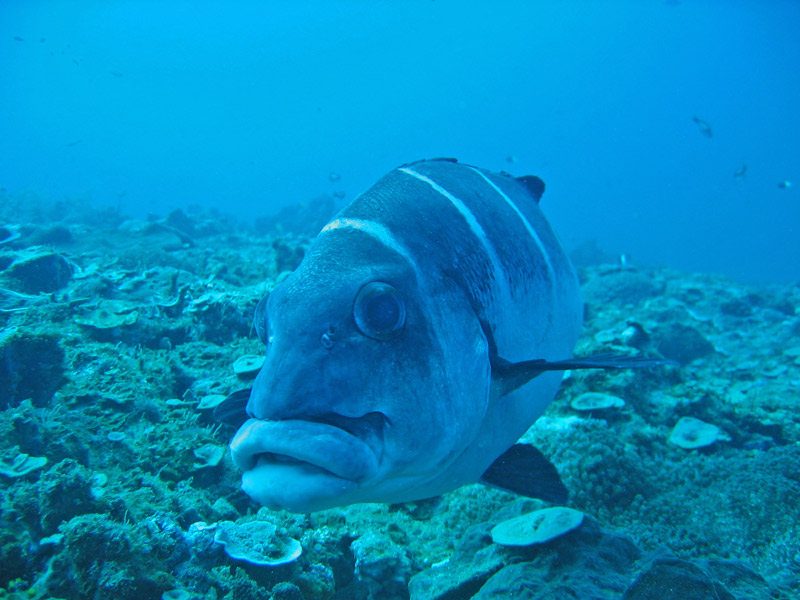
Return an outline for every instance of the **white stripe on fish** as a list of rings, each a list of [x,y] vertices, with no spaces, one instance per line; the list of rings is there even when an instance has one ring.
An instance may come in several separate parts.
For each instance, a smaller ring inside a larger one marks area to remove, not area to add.
[[[473,167],[468,167],[486,181],[505,201],[515,212],[536,244],[542,255],[544,261],[547,267],[548,277],[551,281],[554,279],[554,269],[547,251],[541,239],[528,220],[519,209],[515,203],[492,181],[482,172],[478,169]]]
[[[488,238],[487,234],[474,215],[464,202],[450,193],[431,179],[419,173],[408,168],[400,168],[398,170],[428,184],[437,192],[446,198],[458,211],[468,224],[469,228],[485,249],[492,265],[494,279],[497,283],[504,302],[511,302],[511,292],[505,272],[496,250]]]
[[[408,250],[403,246],[387,228],[376,222],[359,219],[347,218],[337,218],[329,223],[321,230],[320,234],[336,230],[347,229],[353,229],[361,231],[367,234],[374,239],[403,257],[416,269],[416,264]]]

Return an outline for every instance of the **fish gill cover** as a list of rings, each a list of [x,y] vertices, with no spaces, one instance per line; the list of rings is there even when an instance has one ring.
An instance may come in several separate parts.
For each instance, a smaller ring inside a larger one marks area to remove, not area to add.
[[[602,8],[542,3],[534,10],[512,2],[502,8],[437,0],[396,6],[313,2],[245,10],[203,5],[146,6],[131,20],[130,5],[69,4],[38,14],[27,3],[7,2],[0,9],[4,133],[0,140],[0,303],[0,598],[403,599],[586,597],[640,599],[653,597],[794,598],[800,583],[800,449],[797,390],[800,380],[800,289],[797,285],[796,187],[797,131],[795,61],[796,5],[743,3],[724,12],[701,2],[608,3]],[[293,273],[331,214],[385,170],[422,155],[451,155],[515,175],[540,174],[549,185],[541,204],[578,266],[585,317],[575,356],[644,353],[678,361],[680,368],[571,372],[547,410],[522,437],[553,464],[569,494],[565,506],[584,514],[580,526],[538,545],[505,547],[491,541],[495,526],[548,507],[548,503],[477,484],[411,503],[351,505],[303,514],[258,507],[246,496],[227,448],[234,431],[212,416],[228,394],[251,386],[265,352],[253,322],[259,299]],[[674,58],[648,61],[635,36],[650,37]],[[265,531],[248,549],[247,534]]]

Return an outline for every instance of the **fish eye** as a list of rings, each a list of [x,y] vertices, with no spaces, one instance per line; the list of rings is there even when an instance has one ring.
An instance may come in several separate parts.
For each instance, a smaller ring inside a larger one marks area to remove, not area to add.
[[[268,330],[267,307],[267,303],[268,295],[262,298],[258,303],[255,310],[254,319],[254,327],[259,338],[265,345],[268,345]]]
[[[374,281],[364,285],[357,294],[354,305],[354,319],[357,327],[365,336],[378,340],[387,340],[398,334],[404,325],[405,319],[405,309],[404,304],[397,290],[387,283]]]

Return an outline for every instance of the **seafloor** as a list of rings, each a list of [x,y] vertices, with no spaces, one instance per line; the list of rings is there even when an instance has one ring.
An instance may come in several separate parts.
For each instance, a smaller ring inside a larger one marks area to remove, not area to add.
[[[800,402],[800,286],[748,286],[721,277],[618,264],[586,249],[577,256],[586,304],[586,326],[576,355],[642,350],[675,359],[681,366],[635,371],[571,373],[547,412],[525,436],[553,460],[571,493],[568,505],[586,514],[582,526],[545,544],[517,547],[495,545],[489,533],[496,523],[541,507],[543,503],[475,484],[427,501],[395,505],[362,505],[301,515],[258,509],[243,493],[226,448],[232,432],[213,421],[212,408],[226,394],[248,386],[246,373],[234,374],[235,359],[263,352],[250,324],[255,304],[281,274],[296,267],[313,233],[330,214],[329,202],[317,202],[247,226],[218,214],[199,211],[140,221],[75,203],[48,205],[4,194],[0,204],[0,598],[125,599],[526,599],[755,599],[800,597]],[[603,392],[625,400],[606,409],[576,410],[571,404],[585,392]],[[291,540],[300,541],[302,556],[278,566],[258,565],[259,558],[297,554]],[[693,417],[715,427],[673,432],[681,417]]]

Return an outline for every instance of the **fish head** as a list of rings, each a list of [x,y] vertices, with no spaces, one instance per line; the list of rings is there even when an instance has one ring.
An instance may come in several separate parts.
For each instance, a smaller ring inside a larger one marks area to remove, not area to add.
[[[296,271],[270,293],[257,309],[256,328],[267,346],[265,362],[255,381],[247,406],[248,419],[231,441],[232,459],[243,472],[242,487],[252,499],[263,505],[302,513],[359,502],[394,502],[428,497],[441,488],[441,477],[477,435],[489,402],[490,372],[487,341],[465,298],[443,278],[440,289],[422,289],[415,265],[358,230],[348,235],[319,236]]]

